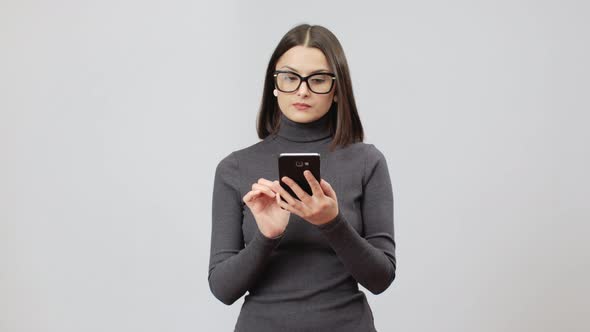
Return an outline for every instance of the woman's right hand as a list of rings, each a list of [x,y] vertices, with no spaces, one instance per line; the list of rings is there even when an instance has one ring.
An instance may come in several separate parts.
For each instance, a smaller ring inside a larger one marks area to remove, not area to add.
[[[279,206],[280,195],[270,188],[274,183],[261,177],[257,183],[252,184],[252,190],[247,193],[242,199],[251,211],[262,234],[269,238],[277,237],[284,233],[289,221],[290,212]]]

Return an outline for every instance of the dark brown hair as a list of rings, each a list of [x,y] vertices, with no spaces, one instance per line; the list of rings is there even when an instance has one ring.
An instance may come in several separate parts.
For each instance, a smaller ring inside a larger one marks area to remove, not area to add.
[[[273,94],[274,86],[273,74],[279,58],[291,48],[297,46],[314,47],[322,51],[326,57],[329,64],[336,76],[336,90],[337,102],[332,102],[329,112],[329,127],[333,137],[330,152],[338,145],[346,146],[351,143],[362,142],[364,138],[363,128],[356,108],[348,65],[341,45],[333,33],[324,27],[317,25],[301,24],[288,31],[279,42],[270,59],[265,76],[262,100],[257,119],[257,130],[259,138],[263,139],[272,134],[276,134],[280,124],[280,111],[278,103]]]

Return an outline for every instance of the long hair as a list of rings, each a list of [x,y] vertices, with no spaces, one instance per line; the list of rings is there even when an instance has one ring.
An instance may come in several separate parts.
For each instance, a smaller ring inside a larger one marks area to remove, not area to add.
[[[261,104],[257,119],[257,131],[259,138],[264,139],[269,135],[277,133],[280,125],[280,111],[278,102],[272,93],[275,87],[273,74],[278,60],[286,52],[294,46],[314,47],[322,51],[326,57],[329,65],[336,75],[335,90],[338,101],[331,104],[329,112],[329,126],[333,139],[329,148],[331,152],[339,145],[344,146],[364,140],[364,131],[356,108],[348,65],[341,45],[335,35],[323,26],[305,24],[301,24],[288,31],[279,42],[271,57],[267,67]]]

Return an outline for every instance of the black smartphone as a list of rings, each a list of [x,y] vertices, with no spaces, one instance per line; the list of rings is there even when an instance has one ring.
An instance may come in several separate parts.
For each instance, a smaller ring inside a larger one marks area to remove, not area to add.
[[[320,174],[320,153],[281,153],[278,158],[279,178],[280,185],[294,198],[300,200],[296,194],[291,190],[290,186],[282,181],[283,176],[286,176],[293,180],[306,192],[310,195],[313,195],[311,188],[303,172],[306,170],[310,171],[319,183],[321,179]],[[281,195],[281,199],[286,202],[286,201]]]

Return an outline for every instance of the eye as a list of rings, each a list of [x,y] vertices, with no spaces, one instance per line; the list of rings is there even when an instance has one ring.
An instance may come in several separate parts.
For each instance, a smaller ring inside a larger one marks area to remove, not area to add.
[[[296,81],[299,79],[298,76],[295,75],[291,73],[279,73],[278,78],[283,81],[290,82]]]

